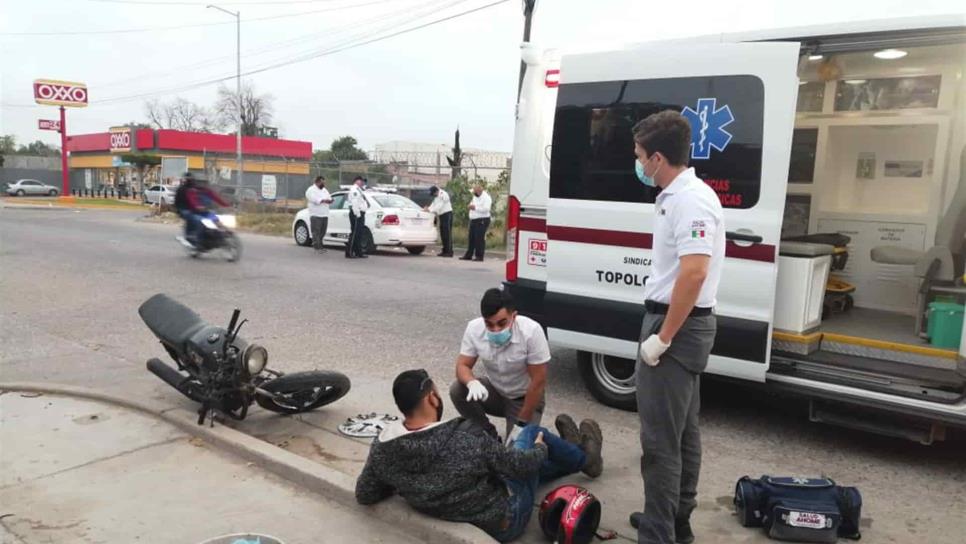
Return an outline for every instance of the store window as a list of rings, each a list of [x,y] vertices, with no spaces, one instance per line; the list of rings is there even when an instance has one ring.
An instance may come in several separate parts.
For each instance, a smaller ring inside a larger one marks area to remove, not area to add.
[[[637,122],[652,114],[665,110],[703,110],[694,117],[708,120],[709,107],[722,114],[727,109],[731,122],[716,127],[708,121],[702,134],[693,135],[705,149],[704,153],[693,149],[690,164],[702,179],[716,190],[725,208],[752,208],[759,200],[761,174],[764,88],[758,77],[744,75],[602,82],[561,85],[559,92],[554,128],[550,178],[550,198],[607,201],[653,203],[658,191],[644,186],[635,176],[632,129]],[[707,138],[716,138],[717,147],[709,147]]]
[[[802,81],[799,86],[799,90],[796,111],[801,113],[814,112],[821,112],[823,108],[826,84],[821,81]]]
[[[835,103],[835,111],[859,111],[896,110],[922,108],[934,108],[938,106],[941,76],[932,76],[879,78],[871,79],[843,79],[838,82]]]

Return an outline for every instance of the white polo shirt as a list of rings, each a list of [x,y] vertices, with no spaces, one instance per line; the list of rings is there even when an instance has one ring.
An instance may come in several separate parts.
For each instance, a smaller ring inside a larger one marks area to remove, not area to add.
[[[724,258],[726,241],[722,207],[714,190],[696,176],[693,167],[683,172],[658,195],[655,204],[651,274],[645,284],[645,299],[670,305],[673,286],[680,272],[680,258],[687,255],[698,254],[711,256],[708,271],[695,306],[705,308],[714,307]]]
[[[331,199],[330,194],[325,187],[319,188],[313,182],[307,189],[305,193],[305,197],[308,202],[308,208],[311,216],[316,217],[329,217],[330,206],[328,202],[323,202]]]
[[[491,384],[503,396],[510,399],[517,399],[525,396],[530,383],[530,378],[527,370],[528,366],[545,364],[550,361],[550,350],[546,336],[540,324],[528,317],[517,315],[512,326],[510,341],[503,346],[498,347],[487,341],[485,320],[481,317],[470,321],[466,328],[462,341],[460,351],[461,355],[478,358],[478,362],[482,363]]]
[[[473,209],[469,210],[469,219],[472,220],[485,218],[489,218],[491,214],[492,198],[484,189],[478,197],[474,195],[470,203],[476,207]]]
[[[446,191],[439,189],[437,195],[428,208],[429,211],[439,216],[447,213],[451,213],[453,210],[450,197]]]
[[[362,212],[366,212],[369,208],[369,204],[364,195],[364,191],[356,185],[354,185],[349,189],[348,198],[349,207],[353,215],[358,217]]]

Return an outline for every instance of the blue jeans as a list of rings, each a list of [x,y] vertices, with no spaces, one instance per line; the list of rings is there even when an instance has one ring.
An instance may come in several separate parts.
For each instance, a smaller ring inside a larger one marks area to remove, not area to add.
[[[202,215],[194,213],[188,210],[185,210],[180,212],[181,217],[185,220],[185,238],[192,243],[196,243],[201,224]]]
[[[535,504],[537,487],[554,479],[580,471],[586,461],[585,453],[576,445],[569,443],[545,428],[529,424],[519,435],[513,444],[513,448],[526,450],[534,448],[534,442],[538,433],[543,432],[543,441],[547,445],[549,454],[537,473],[525,480],[516,480],[506,479],[505,482],[511,494],[509,498],[509,526],[494,538],[501,542],[508,542],[521,536],[525,531]]]

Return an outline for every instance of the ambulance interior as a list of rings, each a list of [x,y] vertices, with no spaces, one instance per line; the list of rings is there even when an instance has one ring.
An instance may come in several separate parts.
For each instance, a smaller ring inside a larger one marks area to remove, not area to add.
[[[958,403],[966,391],[966,371],[959,355],[963,333],[964,261],[966,242],[966,80],[966,45],[962,42],[918,45],[916,40],[897,39],[895,43],[824,49],[821,41],[806,47],[800,62],[800,82],[779,260],[772,371],[873,389],[936,402]]]

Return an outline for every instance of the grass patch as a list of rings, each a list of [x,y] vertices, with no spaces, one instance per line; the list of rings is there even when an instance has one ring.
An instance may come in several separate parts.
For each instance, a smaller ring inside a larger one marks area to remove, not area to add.
[[[502,221],[494,220],[487,231],[486,236],[486,248],[496,250],[505,250],[506,246],[505,227]],[[453,230],[453,243],[454,247],[464,248],[468,247],[468,226],[464,227],[454,225]]]
[[[252,233],[280,236],[288,236],[291,232],[293,218],[293,214],[283,213],[246,213],[244,212],[237,215],[238,228]]]

